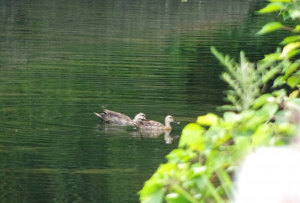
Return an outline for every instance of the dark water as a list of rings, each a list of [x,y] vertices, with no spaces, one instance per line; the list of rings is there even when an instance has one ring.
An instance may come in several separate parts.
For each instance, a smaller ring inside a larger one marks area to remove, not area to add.
[[[222,91],[228,87],[218,78],[223,69],[210,52],[210,46],[215,45],[219,50],[237,57],[240,50],[245,50],[250,60],[259,60],[265,54],[273,51],[281,38],[276,34],[260,37],[254,35],[266,21],[274,18],[253,14],[267,3],[262,0],[245,1],[231,0],[221,1],[211,0],[182,2],[178,0],[147,0],[55,1],[1,1],[0,6],[0,171],[0,202],[138,202],[137,192],[155,171],[159,164],[165,162],[165,155],[177,146],[181,130],[187,123],[195,121],[198,115],[214,112],[216,107],[224,103]],[[171,115],[182,124],[174,125],[170,135],[140,135],[131,127],[118,127],[100,124],[93,112],[102,112],[102,107],[121,112],[131,117],[140,112],[144,112],[149,119],[163,121],[166,115]]]

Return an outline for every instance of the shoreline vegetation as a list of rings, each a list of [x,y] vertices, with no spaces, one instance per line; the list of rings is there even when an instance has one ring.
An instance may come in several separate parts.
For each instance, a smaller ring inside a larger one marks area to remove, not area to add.
[[[241,162],[246,155],[255,150],[264,147],[275,147],[291,145],[297,132],[297,126],[299,122],[300,102],[299,95],[300,79],[299,60],[296,55],[300,53],[300,36],[296,35],[300,32],[300,0],[270,0],[269,4],[264,8],[258,11],[257,14],[265,14],[278,11],[282,18],[282,22],[269,22],[256,35],[261,35],[282,29],[290,31],[291,36],[284,38],[279,47],[272,53],[266,55],[262,60],[255,62],[248,61],[245,53],[241,50],[239,63],[228,55],[223,55],[215,47],[211,47],[211,51],[227,70],[220,77],[229,85],[230,89],[226,91],[226,98],[227,104],[217,108],[225,113],[221,117],[211,113],[198,117],[196,122],[188,124],[182,131],[178,147],[166,155],[167,163],[161,164],[153,175],[145,184],[139,194],[141,203],[159,203],[164,201],[169,203],[226,202],[233,202],[237,193],[233,177],[238,169]],[[261,191],[256,191],[259,193],[250,195],[259,197]],[[281,24],[288,20],[289,26]],[[281,168],[290,167],[282,165]],[[277,176],[283,176],[279,172]]]

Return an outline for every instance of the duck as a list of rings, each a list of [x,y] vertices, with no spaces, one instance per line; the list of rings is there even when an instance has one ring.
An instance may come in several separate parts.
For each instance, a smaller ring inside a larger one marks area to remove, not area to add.
[[[175,121],[171,115],[167,115],[165,119],[165,125],[157,121],[152,120],[140,119],[135,121],[134,124],[136,127],[136,128],[145,130],[154,131],[171,131],[172,128],[170,124],[171,122],[175,123],[180,124],[180,122]]]
[[[124,114],[106,109],[104,109],[104,112],[99,114],[94,112],[95,115],[99,117],[102,122],[106,123],[122,125],[129,125],[134,126],[134,123],[139,121],[140,122],[144,120],[146,120],[146,115],[143,113],[139,113],[135,116],[133,120],[128,116]]]

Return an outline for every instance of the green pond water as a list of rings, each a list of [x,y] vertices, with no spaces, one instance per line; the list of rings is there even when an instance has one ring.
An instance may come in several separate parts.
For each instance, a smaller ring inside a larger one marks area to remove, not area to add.
[[[272,53],[282,38],[276,34],[259,37],[254,35],[272,16],[258,16],[253,13],[267,3],[262,0],[244,1],[232,0],[189,0],[185,3],[178,0],[137,0],[39,1],[29,0],[25,1],[0,1],[0,184],[0,202],[103,202],[107,203],[126,202],[139,202],[137,193],[151,176],[169,152],[177,147],[181,132],[185,125],[196,120],[197,116],[212,112],[219,114],[215,109],[224,103],[223,92],[228,86],[220,80],[219,75],[224,69],[210,52],[210,46],[215,46],[222,52],[238,57],[240,50],[245,50],[249,59],[254,61],[263,58],[263,54]],[[141,111],[150,119],[163,122],[166,115],[171,115],[182,124],[172,124],[173,128],[170,134],[140,134],[132,127],[113,126],[100,123],[94,112],[101,113],[104,108],[120,112],[132,117]]]

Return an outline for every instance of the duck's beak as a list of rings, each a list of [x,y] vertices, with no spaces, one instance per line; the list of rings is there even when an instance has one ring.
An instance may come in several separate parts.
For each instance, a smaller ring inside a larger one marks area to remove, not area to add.
[[[178,124],[179,124],[181,123],[174,120],[171,122]]]

